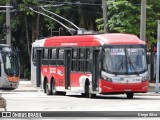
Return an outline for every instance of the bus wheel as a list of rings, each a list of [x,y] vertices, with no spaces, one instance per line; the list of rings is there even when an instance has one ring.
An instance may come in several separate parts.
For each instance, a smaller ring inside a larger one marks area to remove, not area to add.
[[[126,93],[127,97],[127,99],[133,99],[134,93]]]
[[[91,88],[89,87],[90,86],[86,84],[85,87],[85,94],[87,98],[95,98],[96,96],[96,94],[92,94],[91,92]]]
[[[51,90],[53,95],[57,95],[57,91],[55,89],[55,84],[54,80],[52,80],[51,85]]]
[[[44,93],[46,93],[46,86],[47,82],[45,81],[43,85],[44,87]]]
[[[47,81],[46,84],[46,94],[48,95],[52,95],[52,91],[49,83]]]

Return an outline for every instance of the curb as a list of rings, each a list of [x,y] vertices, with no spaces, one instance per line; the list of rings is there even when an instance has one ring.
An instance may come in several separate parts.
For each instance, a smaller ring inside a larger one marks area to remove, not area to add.
[[[10,92],[43,92],[45,90],[41,90],[37,89],[39,90],[13,90]]]
[[[31,88],[31,90],[23,89],[16,89],[14,90],[0,90],[0,92],[44,92],[44,90],[40,89],[35,90],[37,89],[33,90],[35,89],[32,90]]]
[[[135,93],[135,96],[160,96],[160,92],[158,93],[152,92],[148,92],[146,93]]]

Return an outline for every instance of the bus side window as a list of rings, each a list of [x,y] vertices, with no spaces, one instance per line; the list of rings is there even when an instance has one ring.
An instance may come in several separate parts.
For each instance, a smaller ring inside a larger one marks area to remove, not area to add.
[[[77,49],[73,49],[72,52],[72,66],[71,70],[73,71],[77,71],[77,57],[78,53],[77,55]]]
[[[90,72],[91,70],[91,56],[90,49],[88,48],[86,48],[86,57],[85,66],[85,70],[86,72]]]
[[[60,65],[64,65],[64,49],[59,49],[58,51],[58,55],[57,64]]]
[[[56,59],[56,49],[55,48],[51,50],[51,59]]]
[[[43,53],[42,62],[43,65],[48,65],[49,52],[49,49],[45,49],[47,48],[43,49]]]
[[[50,62],[51,65],[56,65],[56,61],[57,55],[56,48],[52,48],[54,49],[51,49],[50,56],[51,59]]]
[[[44,49],[43,52],[43,59],[48,59],[49,57],[49,49]]]
[[[85,59],[85,54],[84,53],[85,49],[84,48],[80,48],[79,51],[79,63],[78,67],[79,65],[78,71],[84,72],[84,67],[85,63],[84,65],[85,61],[84,63]]]

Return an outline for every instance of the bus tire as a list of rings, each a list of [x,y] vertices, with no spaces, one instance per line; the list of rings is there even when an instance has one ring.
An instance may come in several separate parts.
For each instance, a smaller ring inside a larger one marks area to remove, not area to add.
[[[47,79],[45,77],[43,84],[44,93],[46,93],[46,89]]]
[[[134,93],[126,93],[127,97],[127,99],[133,99]]]
[[[57,95],[57,91],[55,89],[55,81],[53,79],[51,82],[51,91],[53,95]]]
[[[91,91],[91,89],[89,85],[87,84],[85,84],[85,94],[87,98],[91,98],[91,99],[96,97],[96,94],[92,94]]]
[[[52,92],[50,84],[47,82],[46,83],[46,94],[48,95],[52,95]]]

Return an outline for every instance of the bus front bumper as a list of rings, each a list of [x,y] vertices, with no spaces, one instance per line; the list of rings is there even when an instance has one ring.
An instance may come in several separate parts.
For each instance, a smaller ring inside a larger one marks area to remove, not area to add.
[[[129,92],[140,93],[146,93],[148,90],[148,81],[146,81],[139,83],[114,83],[103,80],[101,80],[100,83],[100,94],[115,93],[125,93]]]

